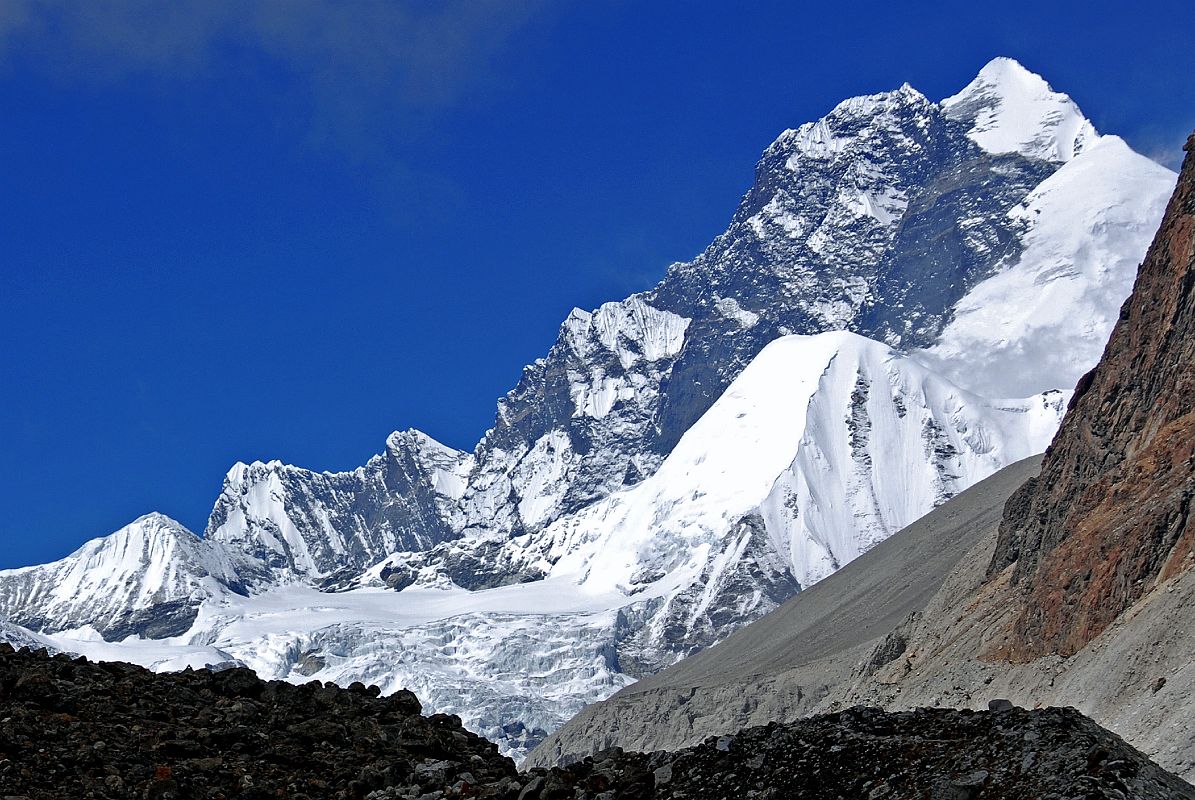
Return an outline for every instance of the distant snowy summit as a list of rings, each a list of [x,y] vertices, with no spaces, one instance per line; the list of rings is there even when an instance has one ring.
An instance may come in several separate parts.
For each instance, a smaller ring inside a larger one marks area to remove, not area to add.
[[[28,627],[50,631],[86,627],[98,629],[115,641],[130,635],[169,637],[187,632],[202,602],[224,591],[243,591],[232,554],[216,543],[200,539],[176,521],[158,512],[144,516],[106,537],[91,540],[65,559],[45,565],[0,571],[0,613]]]
[[[517,755],[586,702],[726,636],[984,476],[1048,444],[1069,388],[1098,358],[1176,177],[1091,125],[1072,100],[1011,59],[995,59],[962,92],[936,103],[909,86],[843,101],[821,119],[784,132],[765,151],[728,228],[692,261],[672,265],[654,289],[568,316],[552,349],[525,368],[473,453],[457,452],[414,430],[393,434],[383,452],[355,471],[325,474],[275,462],[236,465],[229,473],[202,539],[152,514],[54,564],[0,572],[0,633],[160,667],[238,660],[271,677],[407,684],[439,710],[452,711]]]

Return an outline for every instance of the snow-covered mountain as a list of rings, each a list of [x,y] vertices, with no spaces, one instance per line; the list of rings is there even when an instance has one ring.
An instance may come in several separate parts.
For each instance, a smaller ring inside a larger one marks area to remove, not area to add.
[[[1128,296],[1142,255],[1134,246],[1148,241],[1165,206],[1165,192],[1175,175],[1132,151],[1120,137],[1104,136],[1088,143],[1082,153],[1063,165],[1009,212],[1009,220],[1024,224],[1020,254],[1005,261],[994,275],[979,283],[955,305],[952,318],[930,348],[918,352],[918,357],[950,378],[980,392],[1015,395],[1036,391],[1053,382],[1067,386],[1098,361],[1124,299]]]
[[[453,537],[460,526],[458,505],[472,461],[469,456],[442,445],[421,432],[412,430],[390,434],[384,453],[371,458],[365,466],[343,473],[319,473],[273,461],[267,463],[237,464],[229,471],[210,518],[205,539],[224,544],[237,558],[239,570],[249,584],[271,585],[283,582],[319,580],[340,574],[354,575],[395,551],[426,548]]]
[[[523,573],[537,572],[576,584],[583,593],[622,595],[634,600],[623,613],[644,621],[627,625],[627,640],[617,647],[621,661],[632,659],[638,671],[655,670],[720,639],[747,620],[754,619],[1000,467],[1045,449],[1061,417],[1066,396],[1057,390],[1025,400],[991,401],[968,393],[884,345],[848,332],[791,336],[771,342],[687,432],[651,478],[550,524],[543,532],[514,539],[508,547]]]
[[[199,538],[179,523],[161,514],[151,512],[108,536],[91,540],[65,559],[45,565],[0,571],[0,616],[26,627],[57,631],[87,625],[104,630],[113,639],[135,634],[159,638],[182,634],[190,628],[202,602],[233,592],[245,592],[229,551],[216,543]]]
[[[993,154],[1015,153],[1052,162],[1067,162],[1079,155],[1101,137],[1069,96],[1053,90],[1043,78],[1027,70],[1013,59],[998,57],[989,62],[961,92],[945,99],[940,104],[948,117],[965,125],[970,138],[986,151]]]
[[[568,316],[550,352],[526,368],[472,455],[454,451],[413,430],[390,436],[384,452],[350,473],[319,473],[275,462],[233,466],[202,539],[151,515],[53,565],[0,572],[0,614],[70,649],[168,667],[239,660],[272,677],[365,680],[393,689],[403,681],[440,710],[453,711],[516,753],[585,703],[728,634],[987,474],[1046,446],[1059,416],[1065,390],[1096,361],[1176,176],[1094,129],[1071,100],[1010,59],[996,59],[959,93],[937,104],[910,87],[844,101],[821,119],[784,132],[765,152],[728,229],[692,262],[673,265],[651,291]]]
[[[465,496],[485,496],[469,516],[469,528],[511,535],[539,530],[557,515],[567,514],[620,486],[632,485],[650,474],[683,434],[766,344],[784,334],[849,330],[907,350],[938,345],[936,365],[967,387],[973,358],[1008,353],[978,388],[993,396],[1019,396],[1072,385],[1096,360],[1175,180],[1174,174],[1130,150],[1115,136],[1099,136],[1071,100],[1010,59],[995,59],[963,92],[938,104],[909,87],[843,102],[822,119],[782,133],[757,164],[755,180],[724,233],[692,262],[673,265],[656,288],[625,301],[643,327],[623,326],[620,346],[607,340],[577,341],[575,313],[547,357],[526,369],[518,386],[501,403],[496,424],[477,448],[477,467]],[[991,309],[985,317],[962,320],[944,343],[942,334],[962,310]],[[1041,312],[1040,323],[1001,324],[998,315],[1024,319],[1025,309]],[[657,356],[626,368],[619,354],[639,350]],[[611,398],[597,418],[583,404],[594,395]],[[1011,272],[1018,291],[1016,296],[992,280]],[[527,507],[538,511],[530,521],[521,516]],[[1046,353],[1056,362],[1038,370]],[[670,343],[653,350],[652,338]],[[609,304],[595,314],[615,313]]]
[[[60,612],[71,624],[41,624],[56,633],[33,638],[56,649],[139,662],[160,669],[233,663],[247,664],[264,676],[301,680],[369,681],[385,689],[418,688],[435,709],[453,712],[518,755],[590,702],[603,698],[642,674],[725,637],[997,468],[1044,448],[1058,423],[1067,395],[1056,391],[1024,400],[986,400],[955,386],[887,346],[844,331],[812,336],[789,335],[771,343],[685,435],[652,476],[545,527],[503,543],[501,565],[542,579],[469,592],[451,581],[442,557],[448,548],[394,554],[360,576],[353,589],[332,593],[293,580],[245,593],[213,586],[185,628],[164,636],[107,641],[81,613],[106,586],[81,586],[72,594],[76,604]],[[179,528],[179,534],[234,562],[238,551],[222,541],[199,540]],[[40,568],[51,576],[69,572],[79,558]],[[395,573],[412,575],[397,593],[387,579]]]

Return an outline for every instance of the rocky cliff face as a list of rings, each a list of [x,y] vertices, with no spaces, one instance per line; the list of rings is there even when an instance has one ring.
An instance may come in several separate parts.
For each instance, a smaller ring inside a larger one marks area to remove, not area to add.
[[[555,520],[651,475],[683,435],[759,352],[778,336],[848,330],[904,348],[930,346],[965,293],[1019,254],[1026,222],[1008,213],[1062,164],[1063,159],[988,152],[967,137],[972,120],[953,120],[943,108],[907,85],[896,90],[847,100],[818,121],[785,132],[762,154],[753,183],[723,234],[692,262],[673,265],[655,289],[590,312],[574,311],[548,355],[526,368],[517,387],[500,401],[495,426],[477,447],[477,464],[466,497],[467,535],[508,537],[537,532]]]
[[[355,470],[338,473],[319,473],[275,461],[236,465],[229,471],[208,523],[205,539],[221,545],[235,557],[239,573],[249,586],[266,586],[298,581],[318,583],[354,576],[396,550],[424,549],[457,535],[461,524],[457,507],[472,460],[468,455],[445,446],[418,431],[410,430],[388,436],[385,451]]]
[[[463,501],[467,536],[503,538],[540,531],[545,525],[654,472],[663,457],[644,444],[653,440],[662,386],[686,343],[690,318],[652,306],[637,296],[620,302],[608,303],[589,313],[575,308],[563,324],[557,341],[546,356],[525,368],[517,387],[499,401],[495,425],[477,446],[477,463]]]
[[[479,444],[466,498],[466,535],[507,537],[537,532],[557,519],[651,475],[682,436],[768,343],[783,335],[849,330],[906,351],[933,347],[934,366],[963,387],[994,397],[1021,397],[1070,384],[1095,361],[1173,183],[1173,174],[1137,155],[1115,136],[1100,136],[1069,97],[1010,59],[994,59],[962,92],[936,103],[910,86],[844,101],[820,119],[783,132],[765,151],[727,229],[691,262],[674,264],[655,288],[620,302],[569,315],[551,352],[525,369],[517,387],[501,400],[494,427]],[[1083,335],[1071,336],[1079,316]]]
[[[997,652],[1020,661],[1051,653],[1070,655],[1082,648],[1159,581],[1195,566],[1195,525],[1191,513],[1195,484],[1195,140],[1192,136],[1178,185],[1099,365],[1080,380],[1069,412],[1037,478],[1011,498],[990,570],[993,575],[1012,565],[1011,581],[1023,587],[1027,595],[1010,641]]]
[[[776,335],[846,329],[908,349],[932,343],[962,295],[1020,250],[1020,223],[1008,218],[1007,213],[1059,165],[1017,154],[992,155],[969,140],[967,127],[950,119],[940,107],[906,84],[895,91],[847,100],[822,119],[783,133],[765,152],[756,169],[755,181],[726,230],[693,263],[676,265],[649,295],[651,302],[693,318],[691,342],[669,377],[660,410],[657,449],[666,452],[760,349]]]

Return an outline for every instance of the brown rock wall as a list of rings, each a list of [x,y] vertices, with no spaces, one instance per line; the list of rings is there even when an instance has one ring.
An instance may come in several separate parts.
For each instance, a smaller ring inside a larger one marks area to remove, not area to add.
[[[1035,481],[1026,484],[1008,503],[988,576],[1012,569],[1011,579],[1024,593],[1024,607],[1015,620],[1010,642],[994,655],[1023,662],[1047,654],[1070,655],[1082,648],[1154,585],[1195,564],[1195,527],[1190,510],[1195,489],[1195,135],[1191,136],[1175,193],[1099,365],[1080,381],[1068,413]]]

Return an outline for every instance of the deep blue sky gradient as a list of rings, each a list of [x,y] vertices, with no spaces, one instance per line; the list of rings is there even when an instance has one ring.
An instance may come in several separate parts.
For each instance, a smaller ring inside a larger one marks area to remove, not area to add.
[[[539,5],[514,22],[503,14],[470,20],[468,37],[443,17],[419,35],[430,46],[382,55],[348,25],[342,41],[268,38],[255,27],[194,34],[184,15],[139,44],[137,30],[82,24],[33,1],[0,9],[0,509],[0,568],[50,560],[153,509],[200,530],[233,461],[277,458],[314,469],[341,470],[363,463],[394,429],[416,427],[455,447],[470,449],[493,420],[495,399],[515,384],[523,364],[545,353],[572,306],[589,308],[653,285],[671,261],[691,259],[725,226],[763,148],[783,129],[817,118],[845,97],[912,84],[935,100],[960,89],[991,56],[1012,55],[1074,97],[1096,125],[1173,168],[1195,119],[1195,59],[1186,4],[1006,3],[941,5],[878,3],[584,3]]]

